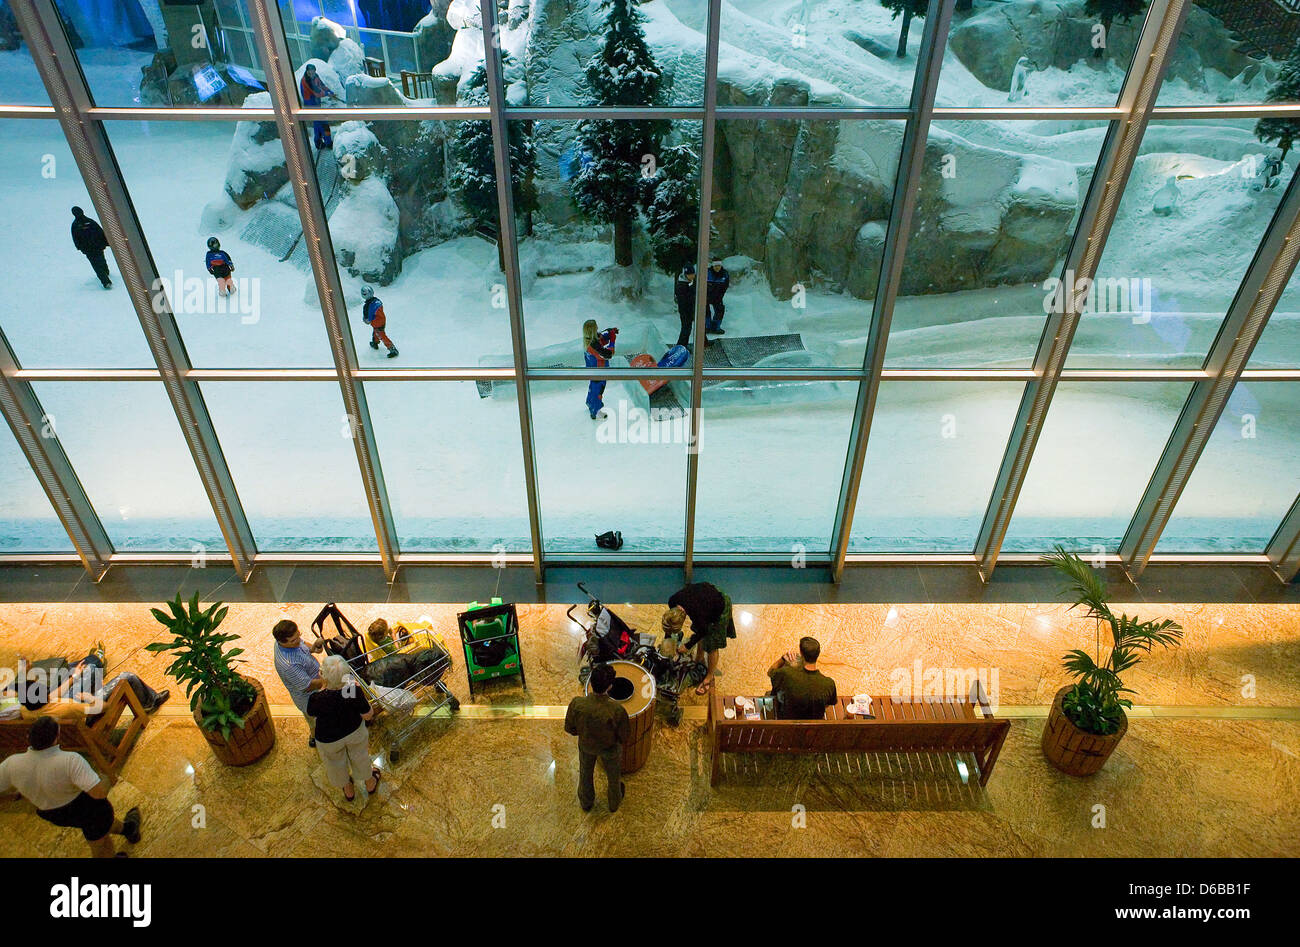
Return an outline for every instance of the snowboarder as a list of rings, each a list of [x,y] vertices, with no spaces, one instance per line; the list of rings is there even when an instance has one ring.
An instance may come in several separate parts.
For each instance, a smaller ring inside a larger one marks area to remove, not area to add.
[[[713,259],[706,275],[706,333],[726,334],[721,325],[725,312],[723,298],[729,286],[730,276],[720,259]]]
[[[363,308],[363,322],[372,328],[371,348],[377,350],[381,341],[388,349],[387,357],[392,358],[400,354],[391,339],[385,334],[386,318],[381,300],[374,295],[373,289],[369,286],[362,286],[361,293],[364,301]]]
[[[1257,183],[1252,186],[1252,190],[1257,192],[1263,189],[1272,189],[1279,185],[1284,169],[1284,157],[1280,148],[1274,148],[1265,159],[1262,170],[1264,180],[1262,184]]]
[[[1165,185],[1156,192],[1153,203],[1153,213],[1159,216],[1170,216],[1177,207],[1180,194],[1177,184],[1177,175],[1171,175]]]
[[[87,257],[104,289],[112,289],[112,284],[108,267],[103,253],[108,246],[106,237],[100,225],[92,219],[86,216],[82,208],[74,205],[71,209],[74,219],[71,228],[71,235],[76,249]]]
[[[219,295],[224,297],[236,291],[233,276],[234,264],[229,254],[221,250],[219,240],[212,236],[207,242],[208,251],[205,258],[205,265],[207,270],[216,280]]]
[[[318,75],[314,64],[309,63],[305,68],[300,84],[300,91],[304,107],[321,107],[325,99],[333,99],[341,104],[341,99],[332,92],[328,88]],[[328,122],[316,120],[313,124],[315,148],[319,151],[333,146],[332,135]]]
[[[600,332],[597,321],[589,318],[583,325],[584,353],[584,362],[587,368],[606,367],[614,351],[619,328],[613,327]],[[607,416],[603,406],[603,395],[607,381],[594,379],[590,381],[586,402],[591,419],[599,419]]]
[[[1027,79],[1031,64],[1029,58],[1021,55],[1014,68],[1007,100],[1013,102],[1027,98]]]
[[[694,316],[696,271],[694,264],[686,263],[675,283],[674,291],[681,327],[676,345],[686,346],[690,342]]]

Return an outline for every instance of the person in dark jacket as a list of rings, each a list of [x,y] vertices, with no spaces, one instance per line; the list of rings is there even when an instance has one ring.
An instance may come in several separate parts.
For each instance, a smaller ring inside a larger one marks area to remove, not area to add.
[[[707,674],[696,689],[698,695],[705,695],[712,685],[716,673],[719,651],[727,646],[727,640],[736,637],[730,598],[710,583],[692,583],[685,586],[668,599],[668,610],[660,621],[666,634],[671,634],[674,626],[679,633],[685,619],[690,618],[692,634],[677,650],[684,654],[694,647],[696,651],[695,661],[707,662]]]
[[[309,63],[305,68],[300,83],[300,93],[304,107],[321,107],[326,99],[341,100],[326,85],[319,76],[314,64]],[[333,147],[332,135],[328,121],[314,121],[313,126],[315,147],[318,151]]]
[[[720,325],[725,314],[724,295],[729,287],[730,275],[720,259],[713,259],[706,275],[706,295],[707,299],[706,318],[706,333],[726,334]]]
[[[361,292],[364,301],[363,306],[363,322],[371,327],[372,331],[370,347],[377,350],[381,341],[387,347],[388,351],[387,357],[392,358],[399,354],[392,340],[385,334],[386,318],[381,300],[373,294],[373,289],[369,286],[363,286]]]
[[[694,317],[695,297],[695,285],[696,273],[694,265],[688,263],[683,268],[681,273],[675,282],[674,292],[681,328],[676,345],[685,346],[690,344]]]
[[[71,209],[74,219],[70,229],[75,248],[88,258],[97,277],[105,289],[110,289],[112,284],[104,253],[109,245],[103,230],[97,222],[86,216],[82,208],[74,205]]]
[[[610,812],[616,811],[623,800],[625,788],[621,778],[622,745],[630,738],[630,720],[625,709],[608,695],[617,676],[609,664],[600,664],[593,669],[589,681],[589,694],[574,698],[567,707],[565,722],[565,732],[578,737],[579,763],[578,799],[583,812],[591,811],[595,801],[594,770],[597,759],[601,762],[607,778],[607,799]]]
[[[618,331],[615,326],[600,332],[596,320],[587,320],[584,324],[583,330],[584,346],[584,363],[587,368],[606,367],[614,353]],[[586,403],[592,420],[607,416],[603,406],[603,394],[606,387],[606,380],[590,380]]]

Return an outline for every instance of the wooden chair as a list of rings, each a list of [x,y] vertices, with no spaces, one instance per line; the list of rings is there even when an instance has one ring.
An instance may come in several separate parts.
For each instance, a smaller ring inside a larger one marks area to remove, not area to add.
[[[364,57],[364,63],[367,75],[371,77],[382,78],[386,77],[386,70],[384,61],[380,59],[372,57]]]
[[[148,724],[150,717],[130,686],[123,682],[114,689],[105,702],[102,713],[91,723],[87,722],[84,712],[59,718],[59,734],[58,745],[67,750],[85,753],[100,775],[118,774],[139,737]],[[0,722],[0,758],[24,751],[30,747],[30,725],[41,714],[24,711],[22,719]],[[133,717],[120,737],[115,742],[113,734],[122,715],[129,708]]]
[[[403,95],[409,98],[433,98],[435,94],[432,74],[427,72],[419,73],[402,70],[400,74]]]

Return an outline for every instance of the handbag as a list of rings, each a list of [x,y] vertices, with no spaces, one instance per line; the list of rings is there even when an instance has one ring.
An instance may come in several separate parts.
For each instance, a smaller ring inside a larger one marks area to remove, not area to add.
[[[312,623],[311,628],[318,639],[323,640],[326,654],[341,656],[352,667],[356,669],[364,665],[366,650],[359,632],[341,612],[334,603],[327,603]],[[324,632],[326,619],[332,619],[336,633],[327,637]]]
[[[610,530],[598,535],[594,538],[598,547],[607,549],[616,550],[620,549],[623,544],[622,532]]]

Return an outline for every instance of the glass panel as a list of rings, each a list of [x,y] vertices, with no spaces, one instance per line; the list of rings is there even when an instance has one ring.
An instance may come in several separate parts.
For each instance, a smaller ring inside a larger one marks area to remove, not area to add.
[[[981,3],[959,0],[946,48],[936,105],[956,107],[1057,106],[1115,106],[1145,20],[1146,3],[1108,4],[1111,9],[1127,6],[1134,14],[1101,19],[1088,13],[1082,3]]]
[[[880,386],[850,539],[852,552],[969,552],[974,548],[1024,387],[1022,383],[886,382]]]
[[[130,382],[61,383],[35,382],[33,387],[64,449],[116,550],[151,552],[195,552],[197,547],[224,552],[226,548],[192,457],[182,437],[174,411],[160,383]]]
[[[151,368],[155,365],[137,316],[121,280],[111,250],[95,251],[103,235],[97,224],[84,227],[83,242],[92,252],[91,259],[76,250],[70,230],[75,218],[67,210],[78,205],[94,220],[95,212],[58,122],[43,120],[0,120],[0,159],[11,172],[0,176],[0,202],[8,226],[0,227],[0,255],[10,279],[29,283],[20,290],[39,299],[38,307],[8,306],[0,315],[0,322],[20,363],[27,368],[70,367],[101,368]],[[113,287],[105,291],[94,268],[99,260]]]
[[[333,363],[288,178],[279,136],[257,143],[264,130],[274,133],[274,122],[110,122],[106,127],[160,278],[194,367],[329,367]],[[158,161],[163,154],[183,154],[186,158],[168,168],[167,185],[159,187]],[[217,278],[226,262],[234,264],[227,282]],[[284,263],[281,258],[292,245],[294,251]]]
[[[0,553],[32,552],[70,552],[74,548],[31,467],[7,425],[0,424]]]
[[[583,322],[595,318],[600,328],[619,327],[616,350],[620,357],[648,356],[651,364],[659,362],[680,334],[673,280],[687,260],[693,260],[699,220],[699,157],[701,122],[535,122],[531,134],[537,153],[537,211],[521,220],[519,254],[530,367],[581,367],[584,363]]]
[[[399,121],[349,122],[334,127],[334,148],[317,152],[317,176],[326,206],[335,256],[354,328],[355,347],[362,367],[385,366],[390,352],[399,351],[403,367],[508,367],[514,364],[507,299],[500,255],[494,151],[489,122]],[[515,155],[517,205],[521,207],[521,227],[528,205],[521,199],[532,187],[531,141],[518,122]],[[363,322],[369,311],[382,311],[382,333],[375,331],[378,322]],[[362,295],[369,285],[379,309]]]
[[[603,394],[604,418],[589,418],[589,385],[587,381],[531,383],[531,398],[542,531],[546,552],[595,552],[594,536],[609,529],[623,532],[625,552],[679,552],[683,551],[687,455],[691,430],[686,413],[690,404],[689,382],[675,379],[649,395],[639,381],[611,380]],[[509,399],[511,395],[502,389],[499,396]]]
[[[1281,71],[1292,56],[1300,35],[1300,6],[1293,0],[1193,0],[1167,75],[1156,102],[1160,106],[1195,105],[1233,103],[1296,102],[1300,89],[1294,82],[1279,81]]]
[[[532,549],[513,381],[501,382],[367,382],[365,386],[401,548],[406,551],[491,552],[527,552]]]
[[[503,30],[502,46],[507,55],[507,79],[514,79],[509,104],[566,107],[577,105],[618,106],[702,106],[707,0],[677,0],[640,6],[628,0],[612,0],[606,7],[596,3],[547,5],[544,15],[522,20],[527,4],[511,1],[508,22],[519,25]],[[720,85],[735,75],[720,68]],[[720,93],[719,104],[739,104]],[[727,39],[725,25],[730,9],[724,10],[724,43]],[[752,80],[752,65],[742,69]],[[474,5],[478,0],[464,0],[466,5]],[[476,16],[467,17],[475,25]]]
[[[901,7],[910,11],[900,17],[881,3],[844,3],[839,0],[801,0],[797,3],[751,4],[726,2],[722,5],[719,74],[719,105],[790,107],[794,106],[903,107],[909,104],[928,2],[914,2]],[[692,18],[691,26],[704,30],[705,13]]]
[[[0,50],[0,104],[11,105],[50,105],[50,100],[30,52],[17,29],[16,23],[6,3],[0,0],[0,46],[5,47]]]
[[[351,437],[352,431],[337,383],[204,382],[202,392],[260,551],[375,551],[376,539]]]
[[[401,107],[405,105],[462,105],[468,82],[484,62],[481,11],[478,0],[456,0],[434,4],[415,2],[358,3],[351,0],[280,0],[279,7],[302,104],[308,107]],[[499,23],[502,48],[507,57],[507,81],[516,86],[513,96],[524,92],[522,63],[529,27],[521,18],[518,2],[510,3],[511,15]],[[307,78],[307,67],[312,66],[312,78]]]
[[[1261,553],[1300,492],[1300,384],[1246,382],[1237,384],[1157,546],[1157,552]]]
[[[705,383],[703,388],[695,549],[700,552],[773,552],[787,555],[828,552],[857,395],[857,382],[768,382],[730,381]]]
[[[1194,122],[1152,123],[1148,128],[1099,266],[1090,311],[1082,316],[1066,366],[1088,368],[1200,368],[1294,171],[1294,165],[1269,166],[1266,147],[1254,139],[1250,120],[1203,120]]]
[[[1059,542],[1074,551],[1115,553],[1191,388],[1189,383],[1063,383],[1058,386],[1002,548],[1003,552],[1043,552]]]
[[[216,4],[190,4],[138,2],[114,3],[59,0],[67,32],[96,105],[106,107],[228,107],[241,105],[246,98],[264,88],[264,77],[248,25],[253,21],[243,0],[223,0]]]
[[[1100,122],[953,121],[932,124],[917,207],[912,220],[899,295],[892,320],[886,364],[891,367],[1023,367],[1031,364],[1045,324],[1049,281],[1059,279],[1063,260],[1074,234],[1108,124]]]
[[[1254,369],[1292,369],[1300,367],[1300,274],[1292,276],[1267,324],[1252,354],[1249,368]]]

